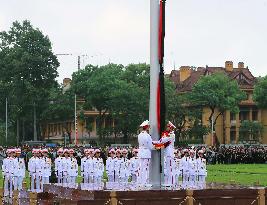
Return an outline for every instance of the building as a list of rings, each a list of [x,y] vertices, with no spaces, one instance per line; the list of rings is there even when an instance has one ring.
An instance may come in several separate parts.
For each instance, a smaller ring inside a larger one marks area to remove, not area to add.
[[[98,122],[97,117],[99,113],[97,109],[86,110],[82,111],[84,117],[81,117],[81,110],[78,108],[84,103],[84,99],[77,98],[76,103],[77,109],[76,113],[77,117],[77,124],[76,128],[77,128],[76,134],[77,140],[79,144],[95,144],[97,140],[97,126]],[[43,140],[61,143],[65,142],[74,144],[75,140],[75,114],[73,111],[73,117],[70,119],[62,121],[58,121],[52,120],[54,121],[43,122],[41,126],[41,135]],[[103,120],[102,127],[108,129],[114,128],[114,121],[108,114]],[[70,78],[64,78],[63,81],[63,92],[65,92],[70,88],[71,80]],[[113,133],[111,137],[117,137]],[[75,102],[73,102],[73,107],[75,106]]]
[[[177,92],[180,93],[190,92],[194,84],[203,76],[210,75],[217,72],[223,73],[228,76],[232,79],[237,81],[240,89],[247,93],[247,99],[241,102],[239,106],[240,112],[237,114],[230,113],[230,111],[226,111],[223,115],[219,117],[215,127],[216,131],[217,137],[220,143],[225,144],[239,143],[239,132],[242,121],[246,120],[253,121],[257,121],[261,123],[264,127],[261,143],[267,144],[267,110],[263,109],[259,109],[253,101],[253,94],[254,86],[256,82],[256,78],[253,76],[248,67],[245,67],[243,62],[239,62],[237,68],[235,68],[232,61],[226,61],[224,67],[208,67],[210,66],[203,67],[193,68],[189,66],[181,66],[179,70],[175,70],[171,71],[169,77],[176,85]],[[203,109],[202,121],[204,125],[209,125],[208,117],[210,116],[210,111],[207,107]],[[205,144],[213,144],[213,140],[210,133],[210,135],[205,137]]]

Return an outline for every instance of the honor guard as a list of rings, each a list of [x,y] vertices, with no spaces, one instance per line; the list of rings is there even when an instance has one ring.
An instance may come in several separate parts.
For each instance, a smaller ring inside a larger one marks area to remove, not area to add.
[[[196,184],[196,180],[197,168],[197,163],[195,155],[195,152],[192,148],[190,151],[189,164],[188,162],[189,168],[189,184],[192,189]]]
[[[69,157],[69,153],[68,149],[64,149],[63,153],[64,155],[63,159],[62,160],[62,175],[63,173],[62,180],[63,186],[67,186],[67,184],[69,181],[69,174],[71,166],[71,162]]]
[[[198,153],[199,158],[197,160],[197,166],[198,182],[199,188],[204,189],[206,188],[206,178],[207,174],[206,163],[206,159],[202,156],[204,156],[204,152],[203,150],[199,150]]]
[[[149,126],[149,121],[147,120],[140,125],[140,127],[142,130],[140,134],[138,135],[139,151],[138,156],[140,160],[140,175],[138,181],[141,185],[145,185],[149,183],[149,171],[151,156],[151,150],[153,149],[152,140],[151,136],[148,134]]]
[[[175,150],[174,153],[175,157],[174,155],[174,162],[175,166],[174,171],[175,169],[174,178],[174,183],[176,186],[179,185],[179,178],[181,175],[181,153],[177,150]]]
[[[57,152],[58,156],[55,160],[55,172],[57,179],[57,183],[59,183],[59,184],[63,182],[62,178],[63,180],[62,166],[63,154],[63,150],[61,147]]]
[[[120,182],[125,185],[128,181],[130,174],[130,169],[129,171],[130,166],[128,165],[130,165],[130,161],[127,159],[127,155],[128,151],[125,149],[122,150],[122,155],[121,162],[119,168],[120,178]]]
[[[94,168],[93,164],[94,154],[94,150],[92,149],[87,149],[83,152],[85,152],[85,156],[82,160],[81,165],[81,172],[83,176],[83,183],[87,184],[90,183],[90,187],[94,181]]]
[[[16,159],[15,157],[16,165],[16,171],[14,173],[14,189],[17,190],[21,191],[22,189],[23,180],[25,177],[25,173],[26,169],[25,166],[25,162],[23,158],[21,158],[21,149],[16,149]]]
[[[47,184],[49,184],[49,178],[51,175],[51,168],[52,162],[50,158],[48,156],[48,151],[47,149],[43,149],[42,151],[42,155],[43,155],[41,159],[43,165],[42,166],[43,170],[42,168],[42,185]]]
[[[188,186],[189,176],[189,154],[187,149],[184,149],[183,151],[183,155],[184,155],[180,161],[181,168],[182,174],[182,184],[183,188],[186,188]]]
[[[13,149],[9,149],[5,152],[7,153],[7,157],[3,160],[2,171],[2,173],[4,177],[4,196],[7,197],[7,196],[12,197],[13,191],[13,181],[15,169],[14,156],[14,151]]]
[[[164,148],[164,165],[165,163],[164,169],[166,180],[165,182],[167,186],[170,186],[174,184],[174,175],[175,171],[174,160],[174,147],[175,137],[174,130],[176,127],[169,121],[167,125],[167,127],[166,131],[163,132],[160,140],[156,142],[153,142],[153,143],[156,147],[158,146],[162,148]]]
[[[130,160],[130,167],[131,179],[133,183],[136,183],[137,181],[138,176],[139,178],[140,161],[138,157],[138,149],[133,149],[133,156]]]
[[[39,149],[33,149],[32,151],[33,157],[30,158],[28,166],[28,170],[31,178],[31,191],[34,192],[39,192],[41,191],[41,187],[42,169],[42,165],[41,160],[38,156],[38,155],[40,151]]]
[[[119,171],[120,171],[119,169],[121,161],[121,151],[122,150],[118,149],[116,151],[116,158],[114,162],[115,178],[115,182],[118,183],[119,183],[120,179],[120,175]]]
[[[108,178],[108,182],[107,187],[108,189],[113,187],[115,180],[115,174],[116,176],[115,167],[115,163],[116,159],[115,155],[115,151],[112,147],[112,149],[110,149],[109,154],[110,155],[107,160],[106,163],[106,171]]]
[[[104,165],[103,160],[104,159],[100,158],[100,151],[101,150],[97,149],[95,151],[95,156],[93,160],[94,176],[94,181],[96,190],[97,189],[101,189],[102,185],[102,179],[104,171]]]
[[[70,157],[71,165],[69,172],[69,180],[70,186],[71,188],[75,188],[76,186],[76,179],[78,175],[78,165],[77,160],[74,156],[74,152],[75,153],[73,149],[70,149],[69,152]]]

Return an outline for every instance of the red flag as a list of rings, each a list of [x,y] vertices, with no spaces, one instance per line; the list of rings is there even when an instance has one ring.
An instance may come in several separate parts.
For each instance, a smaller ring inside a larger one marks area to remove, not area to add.
[[[159,24],[159,32],[158,41],[159,41],[158,46],[158,59],[160,67],[159,77],[158,81],[157,98],[157,118],[158,128],[158,132],[161,133],[164,131],[165,125],[165,115],[166,111],[165,98],[164,79],[164,69],[163,65],[164,61],[164,48],[165,28],[165,8],[166,0],[160,0],[160,5]]]

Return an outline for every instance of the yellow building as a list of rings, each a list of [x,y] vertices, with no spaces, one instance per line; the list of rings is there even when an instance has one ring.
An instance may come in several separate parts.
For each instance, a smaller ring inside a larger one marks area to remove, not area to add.
[[[179,70],[174,70],[170,73],[169,77],[176,85],[177,92],[180,93],[190,92],[194,84],[203,76],[210,75],[214,73],[220,72],[225,74],[232,79],[237,81],[240,89],[247,93],[247,99],[241,102],[239,106],[240,113],[236,114],[233,114],[227,111],[222,115],[218,118],[215,128],[218,139],[220,143],[225,144],[239,143],[239,131],[242,121],[246,120],[253,121],[257,121],[261,123],[264,127],[263,135],[260,142],[267,145],[267,109],[259,109],[253,101],[253,92],[256,79],[250,71],[248,67],[245,68],[243,62],[239,62],[237,68],[234,68],[232,61],[226,61],[224,67],[208,67],[210,66],[202,67],[194,68],[194,69],[189,66],[181,66]],[[202,121],[204,125],[209,125],[208,119],[210,115],[210,111],[207,107],[203,109]],[[205,143],[209,145],[213,144],[211,134],[205,137]],[[214,114],[217,115],[218,111]]]
[[[73,113],[73,118],[65,121],[59,121],[43,122],[41,126],[41,135],[43,140],[56,142],[60,143],[64,143],[65,137],[68,143],[69,141],[74,145],[75,135],[75,113]],[[95,143],[97,140],[97,121],[98,111],[95,109],[82,111],[87,120],[83,121],[79,118],[80,111],[81,110],[77,109],[77,135],[78,143],[81,144]],[[114,127],[114,120],[107,115],[102,124],[103,128],[110,128]],[[71,79],[66,77],[63,81],[63,92],[70,88]],[[84,99],[77,99],[76,103],[78,107],[84,103]],[[110,137],[118,137],[113,135]],[[73,104],[74,107],[74,101]],[[90,127],[90,129],[87,128]]]

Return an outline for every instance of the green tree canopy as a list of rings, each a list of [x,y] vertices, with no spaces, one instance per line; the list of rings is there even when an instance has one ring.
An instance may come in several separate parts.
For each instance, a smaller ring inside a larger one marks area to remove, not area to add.
[[[194,106],[203,107],[208,107],[211,111],[209,118],[210,126],[212,123],[212,117],[214,117],[214,126],[218,118],[218,117],[224,113],[224,111],[228,110],[233,113],[237,113],[239,110],[239,103],[246,98],[245,92],[241,91],[236,81],[232,80],[225,75],[221,73],[217,73],[212,75],[204,76],[194,85],[192,91],[189,95],[190,104]],[[216,109],[219,109],[219,114],[215,117],[214,114]]]
[[[260,78],[255,86],[253,96],[253,98],[257,105],[261,108],[267,108],[267,76],[263,77],[265,78]]]
[[[37,123],[42,111],[43,104],[49,94],[49,89],[57,85],[56,78],[58,74],[57,70],[59,63],[52,51],[52,46],[48,36],[46,36],[38,29],[33,27],[29,21],[26,20],[21,23],[15,21],[9,31],[0,32],[0,84],[2,85],[0,91],[0,102],[4,104],[5,98],[8,98],[9,104],[9,112],[10,119],[13,125],[17,124],[15,129],[21,128],[20,121],[34,121],[28,118],[30,112],[31,114],[31,119],[34,114]],[[32,136],[33,131],[26,133],[28,136]],[[18,130],[18,136],[20,131]]]
[[[240,139],[246,141],[250,140],[254,140],[259,141],[260,138],[262,134],[263,130],[263,125],[260,123],[256,121],[250,121],[246,120],[242,122],[240,128]]]

